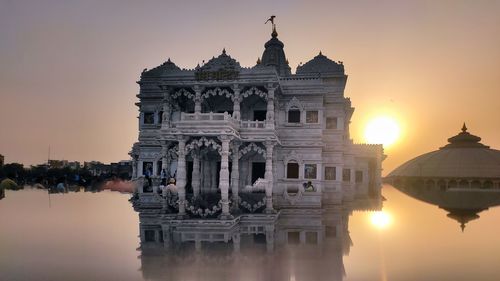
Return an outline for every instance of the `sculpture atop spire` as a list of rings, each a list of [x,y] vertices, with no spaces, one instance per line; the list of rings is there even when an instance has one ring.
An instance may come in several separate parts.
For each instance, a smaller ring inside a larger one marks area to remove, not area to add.
[[[267,22],[271,22],[272,26],[272,32],[271,34],[273,38],[277,37],[278,35],[276,31],[276,26],[274,22],[274,18],[277,16],[273,15],[264,23],[267,24]]]

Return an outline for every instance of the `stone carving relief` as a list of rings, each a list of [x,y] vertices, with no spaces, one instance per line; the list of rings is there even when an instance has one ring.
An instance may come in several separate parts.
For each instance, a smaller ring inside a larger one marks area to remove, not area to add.
[[[177,91],[172,95],[172,99],[175,99],[182,95],[183,95],[190,99],[194,99],[195,95],[189,91],[183,88]]]
[[[252,87],[247,90],[241,93],[241,97],[244,98],[248,97],[251,95],[256,95],[267,100],[267,93],[262,91],[256,87]]]
[[[228,89],[223,89],[218,87],[214,89],[210,89],[206,91],[201,95],[202,99],[206,99],[207,98],[210,96],[224,96],[231,99],[232,100],[234,100],[234,94],[227,90]]]
[[[191,150],[205,146],[206,147],[210,147],[217,151],[220,155],[222,149],[221,145],[216,142],[216,141],[212,139],[208,139],[205,137],[201,137],[203,138],[192,140],[188,145],[187,143],[185,150],[188,154]]]
[[[290,153],[284,156],[284,162],[285,166],[289,163],[287,162],[293,161],[297,162],[300,166],[302,163],[302,157],[294,150],[293,149]]]
[[[251,143],[240,150],[239,155],[240,160],[243,156],[251,151],[254,151],[260,154],[265,158],[266,156],[266,150],[264,149],[252,142],[253,143]]]
[[[297,108],[301,111],[305,110],[301,102],[295,97],[293,97],[286,105],[285,109],[288,111],[292,108]]]

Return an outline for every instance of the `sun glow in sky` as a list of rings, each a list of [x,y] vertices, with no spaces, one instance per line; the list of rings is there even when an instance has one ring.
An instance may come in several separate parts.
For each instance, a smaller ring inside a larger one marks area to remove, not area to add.
[[[394,118],[384,116],[380,116],[372,119],[367,123],[364,131],[364,135],[365,139],[368,143],[375,144],[383,144],[384,148],[393,145],[400,137],[401,132],[400,127],[398,123]]]

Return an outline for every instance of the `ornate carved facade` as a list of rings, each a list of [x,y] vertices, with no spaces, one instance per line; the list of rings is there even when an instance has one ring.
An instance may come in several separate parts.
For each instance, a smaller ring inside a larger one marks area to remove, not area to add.
[[[220,55],[193,69],[181,69],[170,60],[155,68],[143,71],[139,83],[139,139],[130,152],[134,165],[134,178],[141,182],[133,205],[142,213],[183,221],[187,218],[219,218],[220,227],[224,227],[224,222],[236,222],[243,215],[268,223],[275,221],[282,209],[320,209],[329,204],[340,204],[358,197],[380,196],[381,162],[383,158],[382,145],[354,145],[349,136],[349,123],[354,110],[349,99],[343,96],[347,78],[342,63],[333,61],[321,54],[298,68],[296,74],[292,74],[277,32],[273,30],[272,37],[266,44],[262,58],[254,67],[244,68],[224,50]],[[162,178],[175,178],[178,194],[175,200],[165,200],[157,191]]]

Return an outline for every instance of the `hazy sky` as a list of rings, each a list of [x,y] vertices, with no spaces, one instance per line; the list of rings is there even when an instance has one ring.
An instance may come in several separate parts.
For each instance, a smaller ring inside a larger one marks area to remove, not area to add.
[[[482,137],[484,143],[500,149],[500,1],[214,1],[12,1],[0,0],[0,154],[5,154],[7,162],[40,163],[46,160],[48,147],[52,146],[52,159],[116,161],[129,158],[127,154],[137,137],[137,81],[143,68],[151,68],[160,64],[169,57],[180,67],[193,68],[198,63],[220,53],[223,47],[244,66],[253,66],[262,53],[264,44],[270,37],[270,27],[263,24],[270,14],[276,15],[279,37],[285,44],[285,52],[294,71],[300,61],[305,63],[320,51],[332,59],[343,61],[349,78],[345,94],[350,97],[356,109],[351,124],[351,134],[356,142],[363,142],[363,127],[371,117],[387,114],[398,119],[404,130],[403,138],[395,145],[386,150],[385,174],[408,159],[444,145],[447,138],[459,131],[464,120],[471,132]]]

